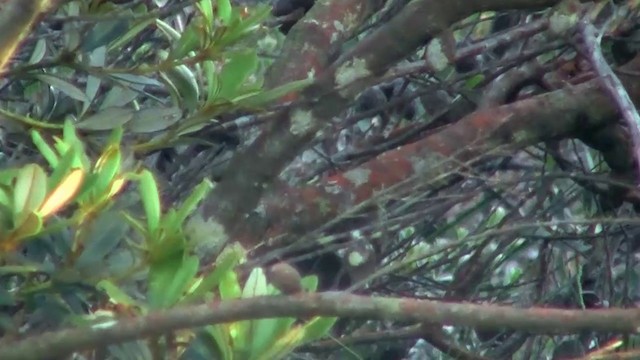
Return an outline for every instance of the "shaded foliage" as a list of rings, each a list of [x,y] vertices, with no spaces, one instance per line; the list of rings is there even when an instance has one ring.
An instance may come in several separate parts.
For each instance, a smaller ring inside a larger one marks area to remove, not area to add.
[[[638,199],[633,137],[617,104],[602,93],[595,59],[587,54],[573,15],[599,27],[603,55],[633,100],[638,100],[637,5],[633,2],[591,3],[554,8],[552,1],[491,2],[486,8],[432,8],[434,21],[419,28],[408,22],[430,6],[428,1],[369,1],[349,23],[341,23],[341,7],[356,6],[358,1],[305,3],[298,15],[281,0],[272,6],[258,2],[197,1],[67,1],[43,19],[26,39],[3,76],[0,89],[3,171],[0,181],[2,212],[1,321],[4,338],[15,339],[67,326],[85,326],[202,301],[320,290],[352,291],[362,295],[589,310],[633,306],[638,300],[636,218]],[[84,352],[86,358],[264,358],[287,357],[392,359],[578,357],[590,352],[635,348],[636,335],[586,332],[570,336],[532,335],[524,329],[467,328],[393,321],[338,319],[310,317],[242,321]],[[382,70],[352,83],[338,84],[341,71],[363,58]],[[42,212],[57,188],[73,196],[51,211]],[[79,168],[88,180],[75,188],[70,183]],[[384,36],[401,28],[405,37]],[[570,22],[564,31],[557,30],[559,20]],[[331,328],[331,338],[319,341]]]

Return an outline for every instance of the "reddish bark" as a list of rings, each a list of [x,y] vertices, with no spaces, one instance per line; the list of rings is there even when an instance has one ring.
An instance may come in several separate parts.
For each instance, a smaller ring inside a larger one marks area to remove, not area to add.
[[[318,185],[298,188],[283,187],[269,195],[262,203],[272,228],[269,232],[270,237],[294,231],[298,234],[306,233],[351,208],[368,200],[378,192],[418,175],[424,184],[437,179],[438,175],[454,172],[464,164],[478,160],[494,151],[507,150],[511,151],[546,140],[577,137],[583,132],[600,127],[616,119],[618,111],[600,87],[596,79],[581,85],[538,96],[500,107],[479,110],[462,119],[457,123],[419,141],[385,153],[359,167],[323,180]],[[627,77],[625,83],[632,97],[640,102],[640,91],[631,77]],[[640,58],[626,69],[639,68]],[[248,238],[260,239],[262,234],[244,235]],[[430,187],[437,187],[438,183],[434,181]]]
[[[245,150],[237,154],[231,162],[224,177],[203,207],[204,217],[220,223],[226,229],[230,239],[238,239],[247,247],[254,247],[261,239],[247,234],[241,220],[253,210],[267,190],[273,187],[274,181],[285,166],[300,153],[317,132],[323,129],[329,120],[344,110],[357,94],[392,65],[406,56],[427,40],[435,37],[455,22],[479,11],[515,8],[535,8],[552,5],[558,1],[545,0],[491,0],[479,2],[471,2],[460,0],[445,2],[428,0],[409,3],[399,14],[378,30],[359,43],[325,70],[319,69],[327,59],[328,47],[331,43],[325,31],[334,27],[331,21],[352,25],[340,35],[347,36],[368,16],[370,8],[364,5],[371,3],[366,1],[346,1],[351,11],[335,12],[338,1],[323,1],[307,14],[308,18],[321,15],[319,26],[310,20],[293,28],[289,36],[293,39],[285,49],[284,56],[275,63],[269,77],[271,85],[277,83],[276,76],[291,79],[312,75],[317,77],[316,82],[302,92],[299,105],[278,114],[277,119]],[[386,157],[394,157],[396,165],[370,163],[377,170],[375,176],[369,179],[375,182],[371,189],[376,189],[388,183],[397,182],[403,174],[382,176],[380,170],[387,169],[392,173],[393,167],[402,167],[405,172],[416,166],[404,154],[392,153]],[[457,148],[464,144],[461,139],[476,138],[480,135],[457,134],[456,131],[485,131],[483,127],[473,128],[467,124],[468,129],[455,128],[434,139],[430,146],[440,150],[445,156],[453,150],[445,148],[453,143],[447,137],[454,136]],[[481,115],[476,115],[476,119],[469,121],[477,126],[488,125]],[[371,192],[364,189],[354,189],[360,201]],[[413,145],[416,151],[424,149],[424,145]],[[502,121],[506,121],[510,114],[504,113]],[[281,192],[274,196],[278,198],[287,192]],[[308,208],[310,215],[318,212]],[[325,215],[333,212],[320,210]],[[331,196],[325,200],[332,204]],[[287,204],[281,208],[291,210]]]

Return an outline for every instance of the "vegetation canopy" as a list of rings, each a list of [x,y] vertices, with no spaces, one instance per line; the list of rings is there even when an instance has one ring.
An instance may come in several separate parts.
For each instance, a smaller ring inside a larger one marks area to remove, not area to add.
[[[639,1],[517,0],[272,0],[5,0],[0,9],[0,359],[428,359],[611,359],[640,357],[637,343],[640,326],[637,212],[640,208],[640,117],[635,106],[640,100]]]

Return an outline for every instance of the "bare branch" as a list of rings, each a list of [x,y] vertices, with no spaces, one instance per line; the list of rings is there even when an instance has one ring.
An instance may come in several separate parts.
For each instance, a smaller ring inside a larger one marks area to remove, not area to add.
[[[519,309],[509,306],[487,305],[419,300],[404,298],[390,298],[359,296],[340,292],[326,293],[286,296],[263,297],[211,303],[173,309],[140,317],[122,320],[113,324],[52,332],[13,343],[3,343],[0,349],[0,358],[4,360],[24,360],[48,358],[59,358],[73,352],[164,334],[181,329],[241,320],[289,316],[294,317],[323,316],[405,321],[479,328],[488,330],[504,328],[540,334],[571,334],[583,331],[596,331],[620,333],[636,333],[640,325],[640,309],[576,310],[540,308]]]

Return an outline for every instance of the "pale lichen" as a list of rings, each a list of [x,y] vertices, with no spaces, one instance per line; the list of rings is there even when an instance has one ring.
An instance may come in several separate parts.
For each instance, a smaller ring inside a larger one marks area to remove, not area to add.
[[[303,135],[308,133],[312,127],[313,123],[313,115],[311,111],[304,109],[295,109],[291,115],[291,121],[290,132],[294,135]]]
[[[430,65],[437,71],[442,71],[448,67],[449,63],[443,45],[442,38],[436,38],[429,43],[426,50],[426,58]]]
[[[571,29],[578,23],[579,19],[578,15],[574,13],[565,12],[561,11],[557,11],[551,15],[549,21],[549,28],[551,32],[557,35],[563,35]]]
[[[347,171],[343,176],[357,186],[360,186],[368,182],[371,174],[371,170],[367,169],[358,168]]]
[[[196,212],[186,223],[184,229],[184,233],[186,237],[195,249],[197,253],[209,254],[216,253],[227,241],[229,237],[228,236],[223,225],[213,219],[204,219],[202,215]]]
[[[371,75],[371,73],[367,67],[367,60],[359,58],[354,58],[344,63],[337,68],[335,75],[335,82],[338,87],[343,87],[352,83],[357,80],[365,78]]]
[[[356,251],[352,251],[348,256],[348,261],[350,266],[355,267],[361,266],[365,261],[365,258],[360,252]]]

